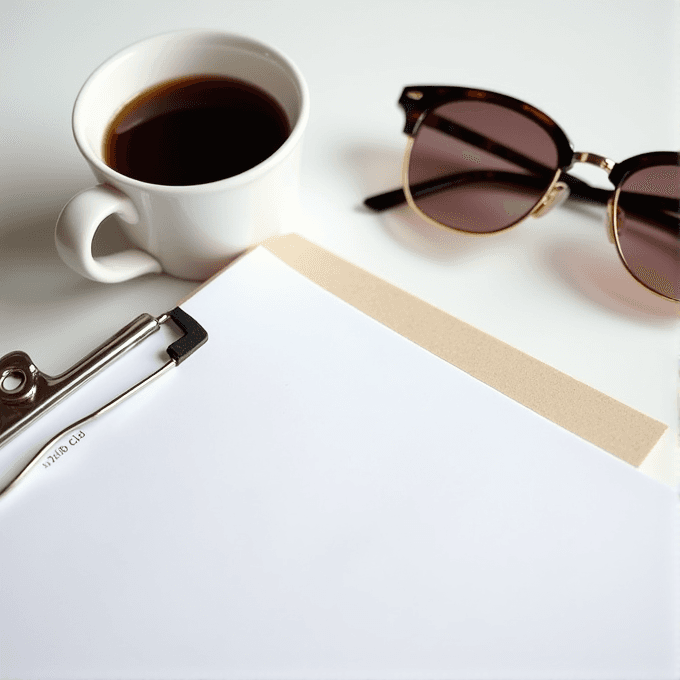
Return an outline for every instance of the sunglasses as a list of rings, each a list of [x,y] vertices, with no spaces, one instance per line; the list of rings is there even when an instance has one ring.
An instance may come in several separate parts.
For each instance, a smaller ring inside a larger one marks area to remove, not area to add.
[[[373,210],[381,211],[406,202],[422,217],[437,225],[473,234],[488,234],[508,229],[530,216],[540,217],[567,198],[606,206],[609,218],[608,235],[629,273],[647,288],[667,299],[680,301],[680,152],[654,152],[638,155],[618,163],[597,154],[574,151],[564,132],[546,115],[532,106],[509,96],[483,90],[445,86],[411,86],[404,89],[399,101],[406,114],[405,132],[409,137],[403,165],[403,188],[367,198],[364,203]],[[607,172],[614,189],[608,190],[594,187],[567,173],[578,162],[596,165]]]

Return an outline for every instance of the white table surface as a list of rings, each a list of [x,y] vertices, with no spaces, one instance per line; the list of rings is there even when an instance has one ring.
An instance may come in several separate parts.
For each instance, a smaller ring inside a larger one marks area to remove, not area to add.
[[[81,85],[94,68],[121,47],[154,33],[185,27],[203,27],[242,33],[272,43],[296,61],[308,80],[313,108],[304,145],[300,220],[289,229],[673,428],[669,452],[677,436],[678,307],[644,290],[625,270],[606,235],[604,210],[589,207],[561,208],[494,237],[481,238],[445,232],[420,221],[405,207],[377,216],[360,207],[364,196],[398,186],[404,144],[403,113],[395,103],[405,84],[457,84],[497,90],[528,101],[553,116],[579,150],[595,152],[618,161],[641,152],[680,148],[680,3],[671,0],[606,2],[581,0],[379,2],[375,0],[341,3],[244,0],[36,2],[3,0],[0,13],[0,354],[23,348],[44,372],[59,374],[141,312],[162,313],[197,284],[155,275],[112,286],[84,280],[61,263],[53,245],[53,228],[60,209],[74,193],[95,183],[73,140],[70,127],[71,107]],[[607,176],[597,168],[578,168],[574,174],[607,188]],[[113,223],[102,228],[101,249],[114,248],[120,238]],[[669,482],[669,467],[644,471]]]

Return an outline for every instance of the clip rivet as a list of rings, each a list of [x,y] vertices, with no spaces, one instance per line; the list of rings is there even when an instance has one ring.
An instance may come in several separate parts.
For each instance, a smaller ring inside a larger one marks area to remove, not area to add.
[[[0,377],[0,388],[4,392],[11,395],[21,390],[26,381],[26,377],[23,371],[19,369],[7,369]]]

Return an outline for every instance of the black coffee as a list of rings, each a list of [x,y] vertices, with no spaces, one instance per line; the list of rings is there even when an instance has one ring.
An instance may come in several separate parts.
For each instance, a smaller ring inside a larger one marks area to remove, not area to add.
[[[280,104],[264,91],[240,80],[218,76],[204,75],[188,77],[162,83],[142,93],[127,104],[109,124],[104,140],[104,159],[108,166],[125,175],[147,183],[184,186],[212,182],[242,173],[268,158],[280,147],[290,134],[290,124]]]

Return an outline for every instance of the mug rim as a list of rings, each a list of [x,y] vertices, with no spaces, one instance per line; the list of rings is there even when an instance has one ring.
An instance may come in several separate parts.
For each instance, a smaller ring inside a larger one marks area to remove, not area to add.
[[[244,34],[208,29],[182,29],[159,33],[136,41],[117,51],[100,64],[88,77],[80,89],[74,103],[71,122],[73,135],[77,146],[85,158],[104,175],[110,177],[118,183],[142,190],[176,194],[213,192],[250,183],[266,172],[296,147],[305,129],[309,116],[309,90],[305,79],[297,65],[283,52],[269,44]],[[82,108],[84,98],[93,85],[112,64],[145,43],[165,38],[178,38],[190,36],[210,36],[229,39],[257,47],[272,55],[290,70],[300,91],[300,111],[292,130],[281,146],[267,158],[251,168],[236,175],[207,183],[187,185],[170,185],[150,183],[135,179],[119,172],[105,163],[102,158],[94,153],[85,138]]]

